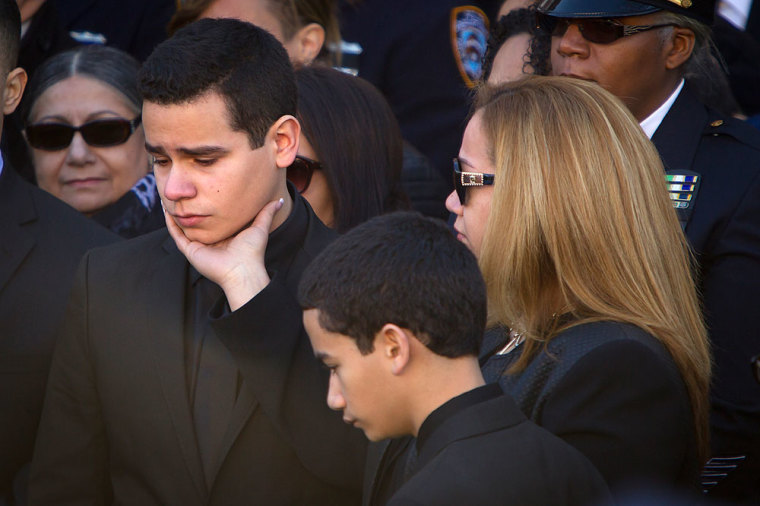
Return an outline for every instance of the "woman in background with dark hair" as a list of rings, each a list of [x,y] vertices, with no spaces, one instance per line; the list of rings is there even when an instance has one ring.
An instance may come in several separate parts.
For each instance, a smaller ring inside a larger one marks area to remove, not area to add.
[[[22,115],[25,126],[24,134],[30,148],[37,182],[40,187],[121,236],[132,237],[158,229],[165,224],[153,175],[149,171],[144,134],[140,123],[142,100],[137,89],[138,62],[124,51],[104,46],[83,46],[56,55],[42,64],[33,76],[22,104]]]
[[[298,118],[302,127],[298,159],[288,170],[288,177],[312,206],[317,215],[324,223],[341,233],[374,216],[409,207],[408,199],[401,185],[403,145],[397,121],[383,96],[368,82],[329,68],[319,67],[304,67],[296,71],[299,107]]]

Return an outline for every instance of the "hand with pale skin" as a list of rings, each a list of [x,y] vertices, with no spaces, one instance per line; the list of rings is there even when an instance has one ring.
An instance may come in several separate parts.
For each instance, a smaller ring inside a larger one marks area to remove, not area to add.
[[[211,245],[189,240],[171,216],[164,210],[167,227],[178,248],[198,272],[222,288],[232,312],[244,305],[268,285],[270,281],[264,262],[264,257],[272,222],[275,215],[283,206],[284,200],[280,199],[268,203],[257,215],[252,224],[232,237]]]

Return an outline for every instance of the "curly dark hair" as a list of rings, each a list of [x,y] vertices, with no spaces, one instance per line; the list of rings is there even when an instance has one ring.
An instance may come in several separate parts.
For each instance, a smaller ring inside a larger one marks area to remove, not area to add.
[[[551,35],[540,29],[537,24],[535,7],[514,9],[499,19],[491,30],[483,65],[483,79],[487,80],[491,73],[494,60],[501,46],[512,36],[523,33],[531,35],[529,49],[524,58],[523,72],[529,74],[548,75],[550,68],[549,54],[551,45]]]

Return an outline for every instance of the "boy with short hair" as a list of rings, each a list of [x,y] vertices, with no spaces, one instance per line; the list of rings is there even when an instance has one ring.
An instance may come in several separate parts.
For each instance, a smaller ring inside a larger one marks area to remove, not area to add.
[[[405,483],[390,499],[389,504],[599,504],[608,500],[607,488],[594,467],[576,450],[528,420],[497,384],[484,385],[477,357],[487,317],[485,285],[474,257],[440,222],[410,213],[393,213],[366,222],[331,244],[308,267],[299,286],[299,299],[304,311],[304,323],[317,358],[331,370],[327,404],[333,409],[343,411],[344,421],[362,429],[371,441],[413,435],[417,456]]]

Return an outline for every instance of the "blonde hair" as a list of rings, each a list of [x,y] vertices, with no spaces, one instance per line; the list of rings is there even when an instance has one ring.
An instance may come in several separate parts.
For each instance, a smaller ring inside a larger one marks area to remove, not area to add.
[[[497,177],[479,260],[487,285],[489,304],[489,325],[509,326],[526,337],[521,357],[510,372],[521,371],[550,340],[569,327],[594,321],[609,320],[630,323],[655,336],[671,354],[684,380],[691,402],[701,457],[707,454],[709,437],[707,425],[710,366],[709,346],[692,274],[695,263],[666,192],[663,167],[658,154],[626,107],[618,99],[593,83],[559,77],[530,76],[522,80],[493,87],[486,84],[478,91],[475,110],[491,150],[490,155]]]

